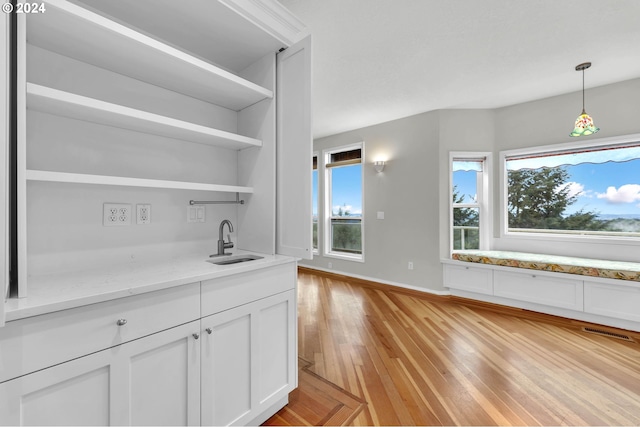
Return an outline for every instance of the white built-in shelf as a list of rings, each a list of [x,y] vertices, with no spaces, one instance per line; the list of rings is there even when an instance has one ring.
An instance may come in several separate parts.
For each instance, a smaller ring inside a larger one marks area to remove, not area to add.
[[[34,45],[78,60],[196,98],[237,111],[268,98],[273,98],[273,92],[212,64],[102,16],[64,0],[47,0],[45,13],[28,16],[27,33],[27,41]]]
[[[156,135],[187,141],[237,150],[252,147],[262,147],[262,141],[252,138],[159,115],[66,92],[27,82],[27,108],[47,113],[131,130]]]
[[[48,171],[36,170],[26,170],[26,179],[29,181],[38,181],[80,184],[105,185],[116,186],[170,189],[222,192],[253,193],[253,188],[243,186],[212,184],[187,182],[124,177],[72,173]]]

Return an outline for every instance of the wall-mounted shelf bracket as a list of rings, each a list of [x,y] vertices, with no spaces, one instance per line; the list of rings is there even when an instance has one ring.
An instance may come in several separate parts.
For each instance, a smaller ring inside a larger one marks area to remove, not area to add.
[[[190,205],[211,204],[244,204],[245,202],[244,200],[240,200],[238,191],[237,193],[236,191],[236,200],[234,201],[202,201],[190,200],[189,203]]]

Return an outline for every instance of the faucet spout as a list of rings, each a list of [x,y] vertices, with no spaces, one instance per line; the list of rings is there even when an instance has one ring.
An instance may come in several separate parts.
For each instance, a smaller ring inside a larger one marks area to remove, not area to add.
[[[230,255],[230,253],[226,253],[224,249],[233,248],[234,244],[232,243],[229,234],[229,241],[227,242],[224,241],[224,226],[227,225],[230,233],[234,231],[232,223],[227,218],[220,223],[219,230],[218,249],[217,254],[211,256],[219,256]]]

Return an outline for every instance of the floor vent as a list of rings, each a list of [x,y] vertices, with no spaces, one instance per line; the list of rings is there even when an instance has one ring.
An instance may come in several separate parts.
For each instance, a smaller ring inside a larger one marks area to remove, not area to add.
[[[624,340],[630,342],[635,342],[632,338],[626,335],[613,332],[605,330],[597,329],[588,327],[584,327],[581,329],[585,332],[596,334],[600,335],[619,339]]]

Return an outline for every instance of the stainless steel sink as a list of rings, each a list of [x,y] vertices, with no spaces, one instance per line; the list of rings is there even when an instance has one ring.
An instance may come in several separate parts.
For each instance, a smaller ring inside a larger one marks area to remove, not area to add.
[[[217,258],[207,260],[207,262],[218,265],[228,265],[247,262],[255,260],[262,259],[262,256],[253,255],[247,254],[249,255],[239,255]]]

